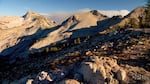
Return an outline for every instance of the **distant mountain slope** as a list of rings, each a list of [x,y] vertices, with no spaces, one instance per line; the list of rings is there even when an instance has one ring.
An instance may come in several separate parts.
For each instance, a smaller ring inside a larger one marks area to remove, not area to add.
[[[72,38],[85,36],[86,35],[90,35],[94,33],[95,32],[89,30],[96,30],[97,22],[100,21],[107,19],[108,17],[102,14],[95,10],[92,11],[83,13],[79,13],[74,15],[70,17],[60,25],[60,27],[56,30],[50,33],[49,34],[47,37],[38,42],[34,44],[31,48],[40,48],[48,45],[54,42],[60,41],[66,38],[72,37]],[[74,36],[72,35],[74,35],[74,31],[78,30],[82,30],[77,32],[79,34]],[[95,28],[91,28],[93,27],[95,26]]]
[[[115,30],[117,28],[131,27],[140,27],[141,17],[145,17],[146,16],[145,9],[144,7],[138,7],[132,11],[126,16],[118,23],[117,24],[110,27],[111,28]]]
[[[6,56],[7,55],[11,55],[16,54],[14,55],[21,54],[23,52],[27,52],[25,51],[27,47],[35,42],[35,40],[39,39],[43,36],[40,34],[44,32],[45,31],[41,31],[45,29],[50,30],[52,26],[53,27],[57,25],[52,21],[48,20],[43,16],[37,13],[30,11],[22,18],[24,20],[20,21],[23,23],[21,24],[19,22],[17,23],[21,25],[19,25],[13,26],[12,27],[8,29],[9,28],[1,29],[0,32],[0,53],[1,51],[0,55]],[[15,18],[13,18],[14,22],[15,20]],[[18,20],[16,18],[17,22]],[[6,25],[8,25],[7,22]],[[17,51],[18,50],[20,51]]]
[[[34,12],[33,11],[29,11],[23,16],[25,24],[32,22],[33,22],[37,23],[35,25],[39,26],[41,28],[48,28],[52,26],[54,26],[55,22],[51,20],[49,20],[42,15]]]

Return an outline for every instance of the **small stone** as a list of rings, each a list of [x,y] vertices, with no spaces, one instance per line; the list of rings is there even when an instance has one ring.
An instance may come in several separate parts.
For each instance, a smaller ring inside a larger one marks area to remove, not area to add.
[[[75,75],[74,73],[74,78],[73,79],[80,81],[84,80],[83,79],[83,76],[81,74],[77,73]]]
[[[139,44],[143,45],[144,43],[140,41],[139,40]]]
[[[91,51],[87,51],[86,54],[87,55],[92,55],[92,52]]]
[[[28,79],[26,83],[27,84],[33,84],[34,79],[33,81],[33,79]]]
[[[126,77],[126,73],[125,70],[121,69],[119,71],[118,69],[117,75],[117,79],[121,81],[124,81]]]

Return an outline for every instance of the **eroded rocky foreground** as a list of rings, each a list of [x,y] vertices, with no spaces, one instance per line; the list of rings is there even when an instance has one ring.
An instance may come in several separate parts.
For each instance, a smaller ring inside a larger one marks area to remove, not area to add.
[[[19,80],[19,81],[13,82],[16,83],[38,84],[75,84],[81,84],[79,83],[88,84],[102,84],[106,83],[111,84],[120,84],[118,83],[124,84],[129,83],[134,80],[138,81],[134,83],[142,83],[147,84],[149,83],[150,73],[150,72],[147,71],[141,68],[129,66],[130,65],[123,65],[119,66],[117,63],[116,58],[108,57],[102,57],[94,56],[94,57],[87,59],[80,63],[82,64],[76,65],[71,65],[68,67],[64,67],[58,68],[52,71],[45,72],[45,71],[40,72],[37,76],[33,77],[31,80],[32,76],[28,76]]]
[[[50,54],[48,55],[30,59],[29,61],[23,64],[19,65],[15,65],[8,67],[9,71],[4,71],[1,75],[1,79],[3,79],[3,83],[6,84],[11,82],[13,84],[25,84],[23,83],[32,84],[81,84],[79,83],[88,84],[102,84],[106,83],[111,84],[129,84],[127,83],[136,84],[149,84],[150,82],[150,59],[149,50],[150,36],[149,29],[131,29],[127,28],[127,29],[116,30],[115,32],[106,34],[104,35],[97,35],[90,39],[89,42],[82,43],[81,45],[77,45],[73,47],[65,49],[54,54]],[[108,37],[102,40],[103,36]]]

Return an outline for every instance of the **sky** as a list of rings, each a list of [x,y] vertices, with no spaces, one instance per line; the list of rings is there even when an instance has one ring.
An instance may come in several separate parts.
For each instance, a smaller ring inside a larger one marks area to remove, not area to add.
[[[139,6],[142,6],[146,4],[147,0],[0,0],[0,16],[21,16],[25,14],[28,10],[31,10],[40,13],[45,14],[59,12],[72,12],[85,9],[89,9],[94,10],[94,9],[99,10],[126,10],[130,11]]]

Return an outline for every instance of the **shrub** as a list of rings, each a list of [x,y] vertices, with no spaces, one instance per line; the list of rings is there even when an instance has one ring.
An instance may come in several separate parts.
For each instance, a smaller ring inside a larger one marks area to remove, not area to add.
[[[56,51],[54,52],[61,50],[61,48],[55,47],[51,47],[50,50],[52,51]]]

